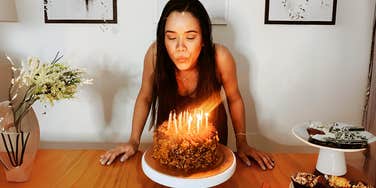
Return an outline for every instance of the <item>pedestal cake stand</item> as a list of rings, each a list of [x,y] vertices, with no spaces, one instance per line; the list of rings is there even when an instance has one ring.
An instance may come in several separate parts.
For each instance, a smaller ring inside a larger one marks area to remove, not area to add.
[[[170,187],[185,187],[189,188],[196,187],[210,187],[218,185],[224,182],[230,178],[234,174],[236,166],[236,160],[235,156],[231,150],[225,146],[219,144],[218,151],[220,155],[218,160],[216,164],[211,168],[206,171],[202,171],[190,174],[189,175],[180,173],[176,170],[168,169],[160,165],[157,161],[152,158],[152,147],[145,151],[142,157],[142,168],[144,173],[148,177],[153,181],[162,185]]]
[[[345,158],[345,152],[357,152],[365,150],[365,148],[355,149],[345,149],[323,146],[312,143],[308,141],[309,137],[308,133],[306,130],[309,126],[309,122],[299,126],[294,127],[292,130],[293,135],[297,138],[304,143],[314,147],[319,148],[319,153],[316,165],[316,169],[320,172],[324,174],[339,176],[345,175],[347,171],[346,163]],[[374,137],[370,132],[368,138],[374,140]]]

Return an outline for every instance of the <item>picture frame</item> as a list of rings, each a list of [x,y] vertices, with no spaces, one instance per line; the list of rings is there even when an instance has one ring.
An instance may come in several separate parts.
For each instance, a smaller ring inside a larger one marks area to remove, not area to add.
[[[201,0],[199,1],[203,4],[209,15],[212,25],[225,25],[227,24],[228,18],[229,0]],[[156,0],[156,10],[155,23],[157,23],[160,16],[164,7],[168,1],[169,0]]]
[[[72,23],[95,24],[117,24],[117,0],[83,0],[79,1],[75,0],[44,0],[44,19],[45,23]]]
[[[265,15],[264,24],[295,24],[318,25],[335,25],[336,19],[337,0],[265,0]]]

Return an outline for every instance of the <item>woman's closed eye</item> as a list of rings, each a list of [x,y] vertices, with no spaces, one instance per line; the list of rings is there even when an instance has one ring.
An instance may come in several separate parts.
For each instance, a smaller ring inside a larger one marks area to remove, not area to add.
[[[193,40],[197,38],[197,34],[195,32],[191,32],[187,34],[186,33],[185,38],[188,40]]]
[[[193,40],[197,37],[193,36],[189,36],[185,38],[189,40]]]
[[[177,37],[173,37],[167,36],[167,39],[170,40],[175,40],[176,38]]]

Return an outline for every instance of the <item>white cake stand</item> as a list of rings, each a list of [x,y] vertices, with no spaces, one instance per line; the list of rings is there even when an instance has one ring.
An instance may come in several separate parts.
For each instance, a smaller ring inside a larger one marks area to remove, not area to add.
[[[218,164],[215,165],[215,167],[207,171],[194,173],[193,174],[185,175],[179,174],[178,172],[170,170],[159,165],[158,162],[151,157],[151,148],[145,151],[142,157],[142,168],[144,173],[148,177],[153,181],[162,185],[170,187],[188,188],[197,187],[210,187],[218,185],[224,182],[230,178],[234,174],[236,166],[236,160],[235,156],[231,150],[223,145],[219,145],[218,150],[224,154],[220,158]]]
[[[307,127],[308,129],[309,123],[305,123],[305,124],[295,127],[292,130],[293,135],[303,142],[304,143],[309,145],[320,149],[316,165],[316,169],[320,172],[324,174],[339,176],[345,175],[347,170],[346,165],[345,156],[344,152],[357,152],[365,150],[365,148],[357,149],[343,149],[324,146],[319,145],[312,143],[308,141],[309,137],[307,130],[306,132]],[[374,137],[370,132],[368,136],[368,140]]]

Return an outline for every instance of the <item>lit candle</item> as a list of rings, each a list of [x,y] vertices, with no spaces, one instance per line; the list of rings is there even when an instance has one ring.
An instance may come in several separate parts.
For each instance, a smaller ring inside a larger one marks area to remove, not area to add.
[[[203,125],[203,117],[204,115],[202,110],[200,110],[200,124]]]
[[[189,115],[188,122],[188,133],[190,133],[191,128],[191,124],[193,119],[191,115]]]
[[[185,110],[185,114],[184,123],[185,121],[184,125],[187,125],[188,119],[189,116],[187,115],[189,115],[187,110],[186,112]]]
[[[174,123],[175,131],[176,135],[178,133],[177,122],[176,118],[176,114],[174,111],[173,119]]]
[[[197,133],[199,133],[200,127],[201,116],[198,112],[198,114],[196,114],[197,119],[197,123],[196,127],[197,129]]]
[[[208,127],[208,118],[209,114],[207,113],[205,113],[205,122],[206,120],[205,124],[207,130]]]
[[[187,111],[184,111],[183,116],[183,126],[185,130],[187,127],[188,118],[187,117]]]
[[[169,130],[171,125],[172,118],[172,114],[170,111],[169,116],[168,122],[168,126],[167,130]]]
[[[182,114],[182,127],[181,127],[184,131],[184,127],[185,123],[184,125],[185,115],[185,111],[181,112]]]
[[[178,118],[178,127],[180,131],[182,128],[182,114],[180,111]]]

